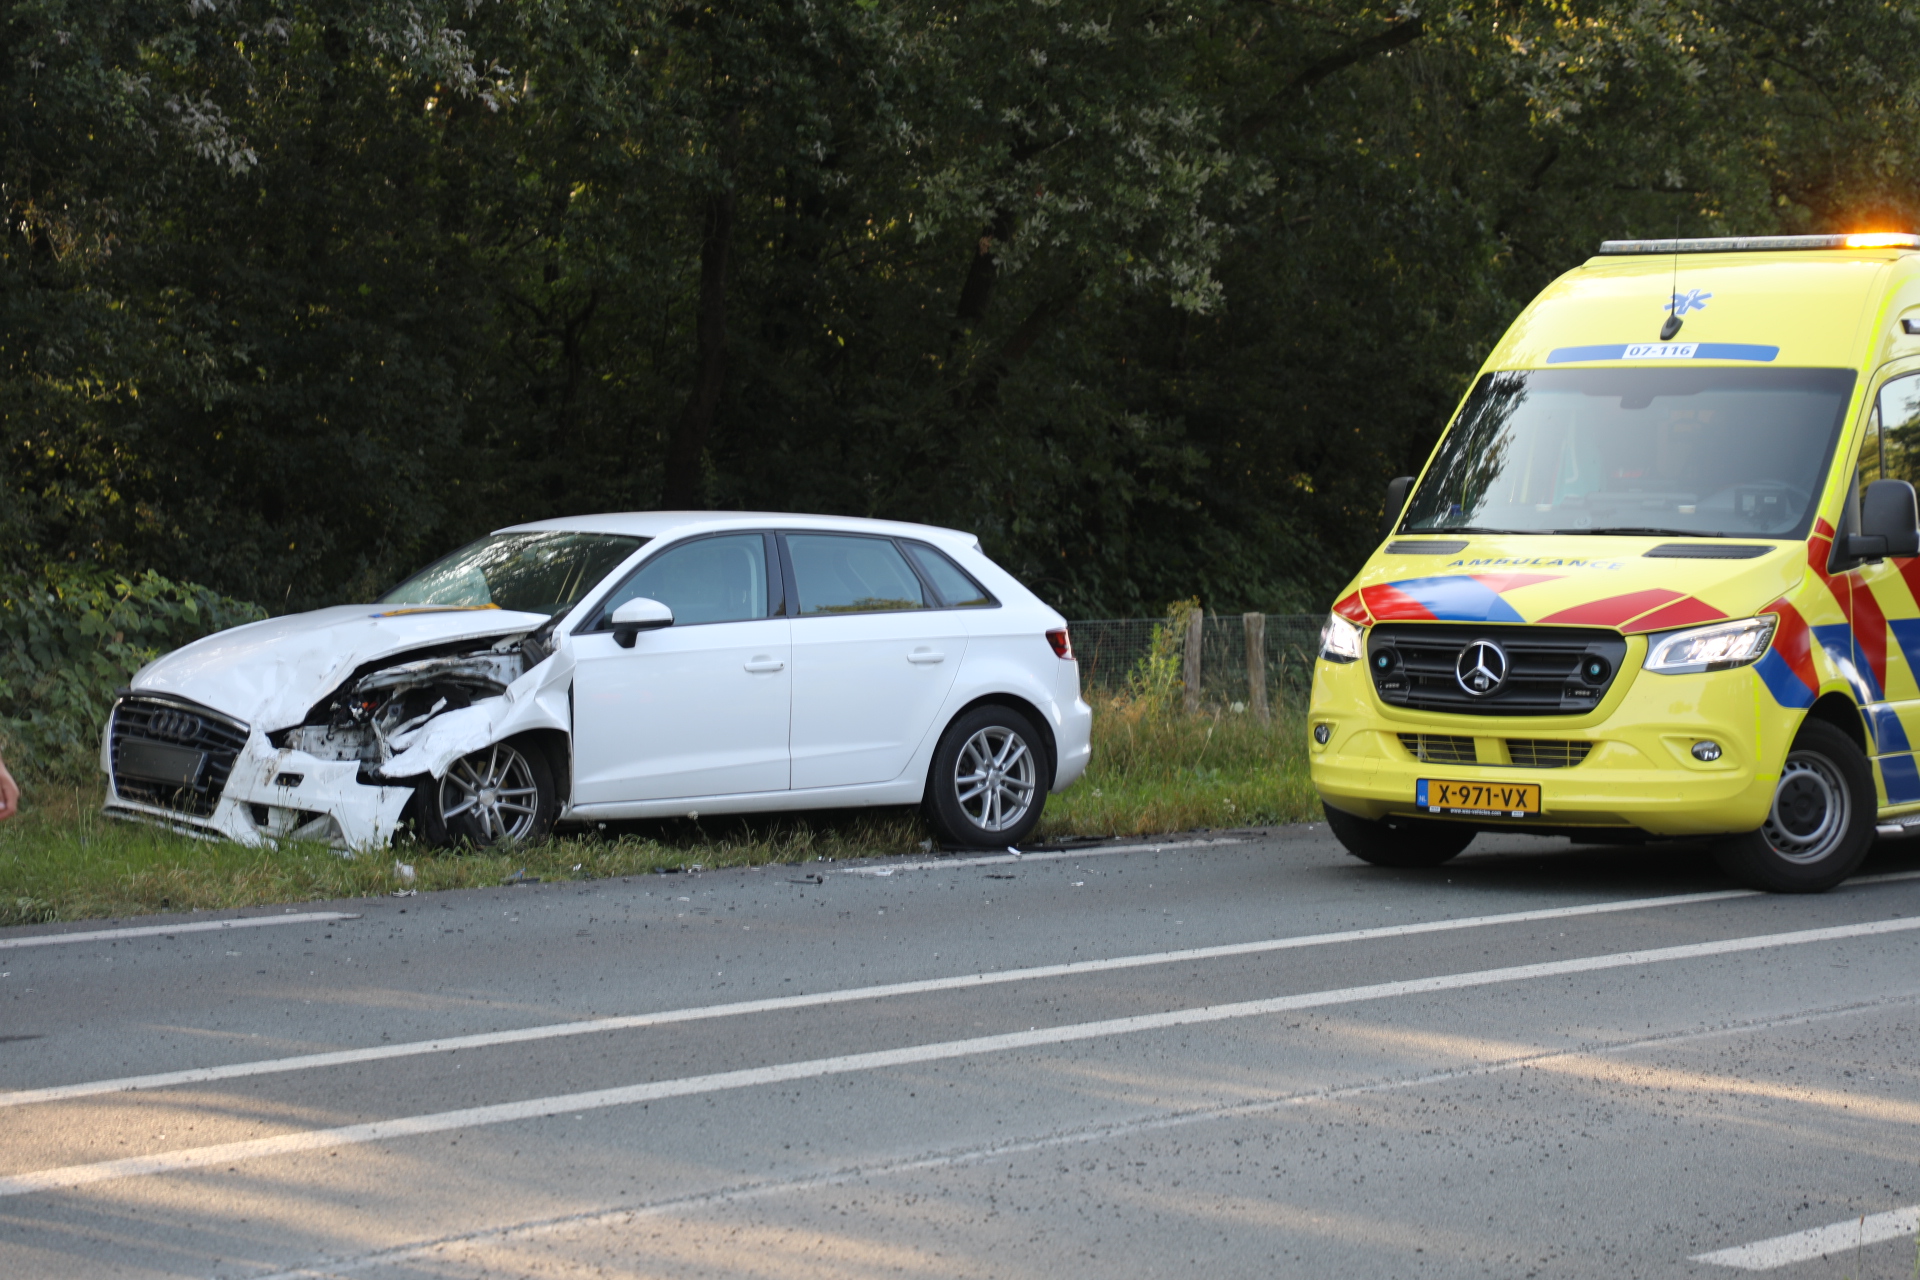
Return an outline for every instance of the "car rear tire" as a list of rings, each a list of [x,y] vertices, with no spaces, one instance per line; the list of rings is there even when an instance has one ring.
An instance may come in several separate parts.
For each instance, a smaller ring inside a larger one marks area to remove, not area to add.
[[[1323,810],[1332,833],[1350,854],[1373,865],[1400,868],[1421,868],[1439,866],[1461,853],[1477,834],[1473,828],[1445,822],[1399,817],[1371,821],[1323,804]]]
[[[1766,823],[1759,830],[1724,840],[1714,851],[1723,872],[1748,887],[1776,893],[1820,893],[1840,883],[1855,871],[1875,840],[1877,800],[1870,763],[1846,733],[1823,721],[1809,719],[1802,725],[1785,760]]]
[[[1039,824],[1052,775],[1043,740],[1025,716],[1000,705],[984,705],[959,716],[943,734],[934,752],[923,810],[938,839],[945,845],[972,848],[1001,848],[1020,845]]]
[[[496,743],[453,762],[443,777],[425,779],[422,789],[425,834],[429,844],[444,847],[462,844],[478,848],[494,848],[540,840],[552,829],[557,809],[553,777],[545,753],[522,740]]]

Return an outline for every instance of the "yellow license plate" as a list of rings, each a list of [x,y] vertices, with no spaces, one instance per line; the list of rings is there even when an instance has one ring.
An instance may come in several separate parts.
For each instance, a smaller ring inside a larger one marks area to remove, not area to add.
[[[1420,809],[1433,813],[1489,817],[1523,817],[1539,814],[1541,805],[1540,785],[1529,783],[1469,782],[1421,779],[1416,782],[1416,803]]]

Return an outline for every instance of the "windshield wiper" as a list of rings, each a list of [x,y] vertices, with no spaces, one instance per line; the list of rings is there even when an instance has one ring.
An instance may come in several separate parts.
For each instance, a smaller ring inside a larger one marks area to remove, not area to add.
[[[1551,530],[1552,534],[1577,535],[1585,534],[1608,535],[1674,536],[1696,538],[1724,538],[1732,535],[1719,533],[1646,526],[1606,526],[1591,528],[1568,528]]]

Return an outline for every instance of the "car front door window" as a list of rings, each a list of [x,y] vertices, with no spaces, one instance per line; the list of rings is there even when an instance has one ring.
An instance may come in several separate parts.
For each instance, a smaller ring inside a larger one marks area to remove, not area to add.
[[[765,535],[757,533],[705,538],[667,549],[643,565],[633,576],[610,594],[600,609],[600,627],[606,627],[613,611],[633,598],[656,599],[673,609],[675,626],[741,621],[768,617],[768,579]]]

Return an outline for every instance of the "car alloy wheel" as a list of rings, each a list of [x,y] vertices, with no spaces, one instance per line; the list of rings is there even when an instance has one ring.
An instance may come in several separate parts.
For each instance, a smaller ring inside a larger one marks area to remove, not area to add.
[[[1037,785],[1034,753],[1016,731],[1004,725],[990,725],[975,731],[958,753],[954,775],[955,797],[969,820],[983,831],[997,833],[1017,827],[1031,806]]]
[[[489,845],[519,841],[534,831],[540,815],[540,790],[527,757],[513,744],[501,742],[455,761],[436,788],[441,825],[446,831],[468,830],[477,843]]]
[[[947,847],[1000,848],[1017,845],[1033,833],[1042,817],[1052,773],[1050,745],[1022,712],[1001,704],[982,704],[960,714],[941,734],[930,765],[923,812],[935,836]]]

